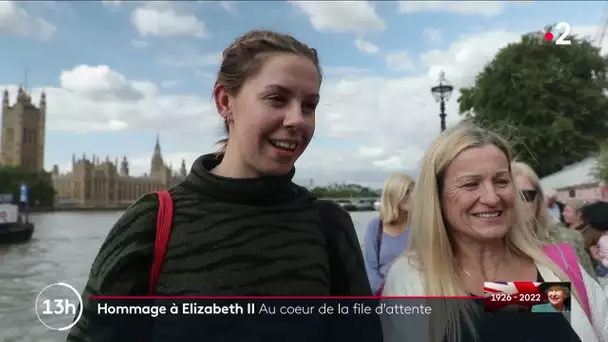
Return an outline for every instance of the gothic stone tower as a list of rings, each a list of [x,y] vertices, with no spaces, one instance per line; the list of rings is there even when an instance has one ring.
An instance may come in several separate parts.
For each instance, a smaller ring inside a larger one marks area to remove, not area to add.
[[[20,167],[27,170],[36,171],[43,170],[44,160],[44,153],[46,110],[46,95],[42,93],[38,109],[32,102],[30,95],[20,86],[17,96],[17,99],[14,105],[10,107],[8,90],[4,90],[2,102],[1,121],[1,127],[2,131],[0,149],[0,160],[3,164]]]
[[[150,172],[150,176],[158,180],[164,180],[166,176],[166,169],[161,150],[159,135],[157,133],[156,144],[155,142],[154,152],[151,159]]]

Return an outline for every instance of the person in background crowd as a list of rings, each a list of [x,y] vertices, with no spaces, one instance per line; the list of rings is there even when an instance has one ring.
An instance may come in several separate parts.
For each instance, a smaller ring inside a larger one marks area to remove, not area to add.
[[[524,213],[524,205],[512,180],[511,167],[512,156],[508,143],[496,134],[463,122],[443,132],[425,152],[413,197],[408,251],[391,265],[383,292],[383,296],[422,296],[441,297],[464,296],[484,296],[484,281],[571,282],[569,278],[560,267],[551,260],[540,246]],[[406,315],[382,315],[385,342],[424,341],[546,341],[550,340],[595,342],[608,340],[608,301],[599,284],[590,277],[584,269],[580,269],[582,275],[581,284],[589,296],[590,314],[586,316],[578,291],[573,291],[571,325],[560,315],[485,315],[480,302],[436,299],[428,302],[441,308],[426,320]],[[392,303],[389,297],[384,302]]]
[[[565,205],[556,198],[558,194],[556,190],[552,189],[546,189],[545,191],[546,203],[549,213],[552,218],[557,221],[565,224],[564,218],[563,214]]]
[[[582,229],[586,224],[584,221],[582,214],[582,208],[586,205],[585,201],[578,199],[572,198],[566,201],[564,209],[564,220],[568,227],[568,228],[578,230]]]
[[[599,239],[597,245],[595,246],[597,249],[597,260],[600,265],[603,266],[604,269],[608,268],[608,232],[603,232],[603,234]]]
[[[404,252],[407,242],[410,205],[410,196],[415,184],[407,174],[392,174],[385,183],[381,197],[380,216],[369,221],[364,239],[364,257],[368,276],[373,293],[377,293],[383,283],[389,267],[393,260]]]
[[[535,232],[540,242],[544,244],[559,243],[567,243],[572,246],[577,256],[578,261],[589,274],[595,278],[596,272],[590,257],[585,247],[583,235],[580,232],[566,228],[558,221],[552,218],[549,213],[549,209],[545,204],[545,197],[539,182],[539,178],[535,172],[529,165],[522,162],[513,162],[511,166],[515,184],[519,190],[528,210],[528,216],[535,228]]]
[[[585,240],[585,247],[588,252],[589,248],[597,243],[597,241],[601,235],[599,231],[590,226],[583,215],[583,209],[586,205],[585,201],[578,199],[571,199],[566,202],[564,210],[564,219],[569,228],[580,232],[583,236]]]
[[[336,340],[325,335],[329,330],[319,329],[295,332],[288,322],[280,326],[257,325],[244,318],[236,323],[224,316],[221,320],[156,319],[152,330],[147,323],[132,324],[136,318],[125,316],[112,320],[95,314],[96,302],[90,297],[103,295],[126,296],[162,295],[169,296],[371,296],[371,291],[358,238],[349,214],[335,203],[318,200],[304,188],[292,182],[295,171],[294,164],[309,145],[315,130],[315,116],[321,83],[320,63],[316,51],[289,35],[268,31],[255,30],[240,37],[224,50],[213,93],[216,108],[223,120],[227,138],[223,140],[220,152],[202,155],[194,163],[185,181],[168,190],[174,205],[171,235],[158,280],[149,291],[150,268],[154,256],[159,198],[156,194],[146,194],[130,207],[113,226],[93,263],[84,292],[82,316],[69,333],[67,341],[131,341],[135,340],[182,341],[250,341]],[[361,335],[360,341],[377,340],[381,333],[379,320],[376,331],[363,331],[364,327],[349,327],[348,334]]]
[[[590,246],[589,251],[596,265],[596,271],[602,284],[608,285],[608,265],[604,265],[608,255],[608,202],[598,201],[582,208],[582,215],[585,222],[596,232],[593,233],[599,236],[597,243]]]

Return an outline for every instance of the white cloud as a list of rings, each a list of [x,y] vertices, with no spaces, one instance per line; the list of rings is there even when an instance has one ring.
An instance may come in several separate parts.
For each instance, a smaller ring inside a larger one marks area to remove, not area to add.
[[[130,45],[136,48],[144,48],[148,46],[148,43],[144,41],[135,39],[133,39],[132,41],[131,39]]]
[[[465,36],[441,50],[432,50],[422,54],[416,64],[418,73],[413,77],[396,73],[380,76],[347,65],[323,67],[327,74],[321,90],[321,102],[317,111],[317,128],[315,138],[297,165],[296,178],[306,180],[313,178],[316,185],[334,181],[357,182],[380,186],[389,174],[396,171],[407,172],[414,176],[421,156],[430,142],[439,132],[439,109],[429,89],[436,84],[439,71],[445,70],[447,78],[456,88],[447,106],[447,122],[450,126],[460,120],[457,102],[460,88],[472,84],[476,75],[501,47],[519,40],[522,32],[495,30]],[[106,66],[85,66],[64,71],[61,75],[61,88],[46,87],[49,112],[47,123],[49,130],[82,132],[115,130],[161,132],[161,141],[170,140],[177,153],[165,156],[177,168],[184,155],[190,164],[198,154],[213,150],[213,145],[221,135],[221,122],[208,93],[173,95],[167,94],[164,87],[144,80],[133,80]],[[133,168],[139,172],[148,171],[150,154],[129,157],[133,160],[140,160],[140,166]],[[583,31],[596,32],[590,28],[573,27],[573,35]],[[41,89],[34,89],[33,99],[39,99]],[[49,160],[49,164],[64,164],[65,160]],[[8,88],[14,97],[17,86],[12,85]],[[205,79],[211,86],[213,79]]]
[[[572,28],[571,35],[575,35],[581,38],[586,38],[592,41],[593,44],[601,47],[601,51],[604,52],[608,51],[608,40],[606,36],[604,38],[602,42],[596,41],[601,38],[598,35],[598,27],[594,26],[576,26]]]
[[[389,173],[397,171],[406,172],[415,176],[419,161],[429,143],[440,132],[439,109],[429,89],[436,84],[439,71],[445,69],[448,80],[456,87],[451,99],[447,104],[447,124],[452,125],[459,121],[457,100],[460,87],[471,86],[475,76],[495,54],[499,49],[514,41],[519,41],[521,32],[510,32],[498,30],[464,37],[444,50],[434,50],[423,54],[417,69],[425,71],[423,76],[398,76],[386,77],[359,75],[346,80],[324,82],[322,90],[322,100],[318,110],[317,135],[348,146],[332,149],[323,147],[314,142],[299,163],[299,172],[314,175],[315,181],[322,179],[333,180],[341,178],[373,183],[380,186]],[[318,160],[325,160],[325,165],[321,166]]]
[[[379,47],[368,41],[359,38],[355,40],[355,44],[359,51],[370,54],[374,54],[378,52],[379,51]]]
[[[512,32],[504,30],[494,30],[476,34],[465,37],[461,40],[451,44],[446,51],[438,50],[429,51],[421,55],[421,62],[427,66],[428,76],[436,78],[439,74],[441,70],[445,71],[448,80],[460,86],[471,84],[473,82],[476,75],[494,56],[497,51],[509,43],[519,41],[523,32]]]
[[[72,69],[63,71],[60,76],[60,87],[40,87],[32,89],[32,97],[37,103],[43,88],[47,95],[47,129],[54,131],[66,131],[82,133],[97,131],[131,130],[136,131],[160,131],[169,136],[173,134],[181,139],[182,146],[197,145],[199,134],[210,137],[209,145],[218,133],[221,121],[213,108],[208,96],[188,94],[171,95],[162,93],[157,85],[145,80],[131,80],[106,66],[95,66],[81,65]],[[16,99],[17,85],[6,85],[11,95],[11,103]],[[62,162],[53,160],[50,164],[62,164]],[[0,85],[1,90],[5,85]]]
[[[131,16],[132,23],[142,36],[157,36],[161,37],[184,36],[188,36],[201,38],[209,35],[204,22],[199,20],[195,15],[187,13],[182,13],[167,3],[160,2],[154,5],[139,7],[134,10]]]
[[[48,39],[57,31],[57,27],[51,23],[40,17],[33,17],[24,9],[20,7],[16,1],[0,1],[0,35],[27,37],[33,37],[41,39]]]
[[[331,66],[327,67],[323,67],[322,70],[325,76],[335,77],[348,78],[353,78],[359,77],[363,74],[370,72],[370,69],[361,68],[357,67],[339,66]]]
[[[143,89],[138,89],[138,84],[127,80],[123,75],[112,70],[107,66],[96,66],[80,65],[71,70],[63,71],[60,76],[60,80],[62,88],[84,97],[92,101],[103,101],[107,100],[114,101],[138,101],[144,99]],[[146,87],[152,87],[152,92],[156,92],[153,86],[140,84]]]
[[[376,157],[384,155],[384,148],[375,146],[371,147],[372,146],[363,146],[359,147],[357,152],[359,156],[366,158],[369,157]]]
[[[456,2],[436,1],[399,1],[398,3],[400,12],[405,13],[428,12],[447,12],[459,14],[478,15],[489,17],[493,17],[501,13],[504,9],[506,3],[499,1],[460,1]]]
[[[185,53],[187,54],[178,54],[168,55],[161,57],[160,62],[163,65],[173,67],[207,67],[211,66],[215,67],[219,67],[221,60],[222,56],[220,52],[216,53],[200,54]]]
[[[236,13],[236,11],[237,1],[217,0],[199,0],[197,3],[205,5],[208,4],[215,4],[219,5],[222,9],[229,13]]]
[[[386,30],[386,25],[378,15],[373,4],[368,1],[331,1],[325,2],[303,1],[291,1],[296,7],[308,16],[312,26],[319,31],[353,32],[357,33],[374,32]]]
[[[195,75],[198,76],[203,79],[208,80],[214,80],[216,76],[217,75],[211,72],[200,70],[196,69],[194,72]]]
[[[122,5],[123,1],[121,0],[102,0],[102,4],[107,7],[117,7],[121,5]]]
[[[108,122],[108,129],[111,131],[120,131],[125,129],[128,127],[128,123],[122,120],[110,119]]]
[[[386,158],[378,160],[373,160],[372,164],[377,167],[392,170],[390,169],[395,170],[404,169],[404,165],[403,162],[399,156],[391,156]]]
[[[172,88],[178,85],[179,83],[178,81],[172,80],[169,80],[161,82],[161,87],[166,88]]]
[[[414,70],[415,66],[413,61],[410,56],[410,54],[406,51],[398,51],[400,52],[395,52],[388,54],[385,58],[387,68],[392,70],[399,71],[409,71]]]
[[[433,44],[441,43],[442,37],[441,31],[437,30],[439,29],[430,28],[426,28],[423,32],[423,36],[430,42]]]
[[[232,1],[219,1],[219,4],[221,8],[230,13],[235,13],[236,11],[236,2]]]

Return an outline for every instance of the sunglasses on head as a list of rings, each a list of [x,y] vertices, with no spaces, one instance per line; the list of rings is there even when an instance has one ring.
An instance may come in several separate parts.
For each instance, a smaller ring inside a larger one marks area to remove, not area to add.
[[[520,190],[520,193],[524,201],[529,203],[534,201],[536,198],[538,194],[538,191],[536,190],[531,190],[527,189],[529,190]]]

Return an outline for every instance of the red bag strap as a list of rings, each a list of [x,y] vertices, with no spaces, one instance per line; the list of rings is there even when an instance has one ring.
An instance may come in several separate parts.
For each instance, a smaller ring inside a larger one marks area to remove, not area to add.
[[[173,214],[173,201],[168,191],[158,191],[157,193],[159,200],[159,207],[157,216],[156,235],[154,250],[153,261],[150,274],[148,294],[151,297],[155,292],[156,287],[161,268],[164,260],[171,231]]]

